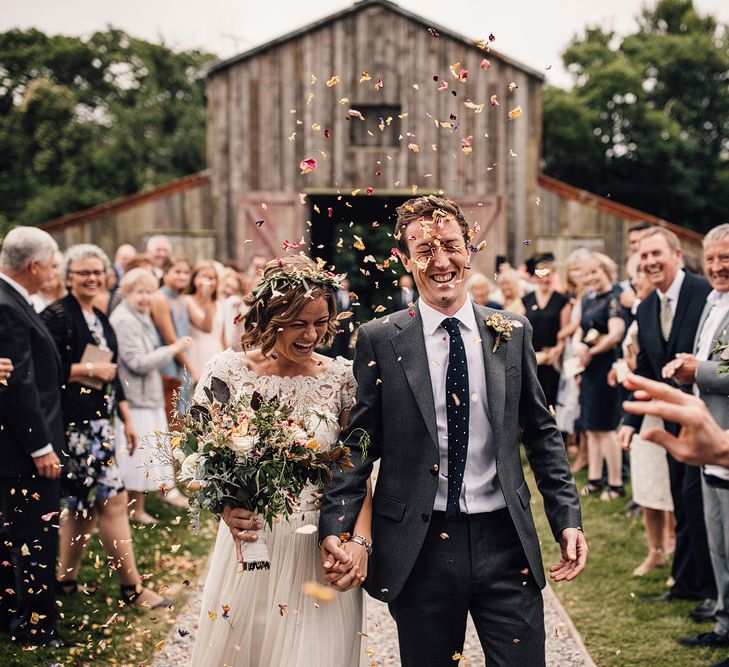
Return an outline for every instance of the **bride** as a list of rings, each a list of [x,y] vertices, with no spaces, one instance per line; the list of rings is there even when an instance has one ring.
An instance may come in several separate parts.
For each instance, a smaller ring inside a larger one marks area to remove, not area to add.
[[[263,531],[270,557],[270,570],[242,571],[241,541],[254,542],[263,524],[247,510],[227,507],[222,516],[228,530],[220,526],[205,585],[197,635],[192,660],[193,667],[260,667],[356,667],[367,663],[361,647],[365,604],[360,585],[366,578],[368,553],[364,544],[371,543],[371,490],[358,518],[354,533],[364,539],[344,543],[340,560],[352,566],[332,587],[339,592],[327,603],[302,594],[302,584],[315,581],[325,586],[318,549],[319,489],[311,487],[302,492],[300,510]],[[332,446],[345,423],[356,393],[350,360],[321,356],[313,350],[331,343],[335,330],[337,277],[321,270],[309,259],[301,255],[271,261],[266,265],[261,282],[245,300],[250,307],[244,322],[243,353],[229,349],[213,357],[206,365],[196,391],[196,400],[201,401],[214,376],[238,392],[259,393],[265,398],[281,397],[303,414],[312,408],[334,418],[326,444]]]

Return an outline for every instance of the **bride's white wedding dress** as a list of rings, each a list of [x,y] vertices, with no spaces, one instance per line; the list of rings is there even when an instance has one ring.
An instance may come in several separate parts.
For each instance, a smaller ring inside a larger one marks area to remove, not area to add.
[[[296,530],[305,525],[318,526],[319,512],[313,498],[317,490],[311,486],[302,495],[301,511],[265,530],[270,559],[271,570],[242,571],[236,557],[235,546],[227,526],[221,521],[205,584],[200,615],[200,622],[192,658],[193,667],[356,667],[366,664],[366,658],[361,649],[364,613],[364,602],[361,587],[338,594],[333,602],[324,604],[302,594],[302,583],[315,580],[324,584],[318,546],[318,532],[301,533]],[[340,357],[332,361],[328,369],[316,377],[257,376],[243,364],[242,353],[226,350],[213,358],[205,367],[195,396],[196,400],[204,400],[202,388],[209,385],[212,377],[219,377],[236,393],[257,391],[265,398],[279,397],[303,412],[312,408],[336,418],[342,410],[351,406],[355,396],[355,383],[350,362]],[[331,429],[328,445],[335,444],[339,427]]]

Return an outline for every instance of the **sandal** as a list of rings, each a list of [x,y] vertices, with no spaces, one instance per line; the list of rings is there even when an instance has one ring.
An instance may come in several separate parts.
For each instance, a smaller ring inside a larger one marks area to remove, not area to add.
[[[157,603],[151,606],[146,605],[143,603],[137,603],[136,601],[145,589],[139,584],[134,584],[126,585],[122,584],[120,587],[120,599],[126,604],[130,606],[141,607],[146,607],[153,610],[165,607],[168,608],[173,606],[175,603],[167,598],[163,598]]]
[[[55,582],[55,591],[57,595],[64,595],[69,596],[78,593],[79,589],[78,585],[77,580],[65,580],[61,581],[57,580]]]
[[[593,480],[589,482],[581,489],[580,494],[584,496],[592,495],[597,493],[603,490],[603,482],[599,480]]]
[[[138,513],[137,510],[131,510],[129,514],[130,521],[136,523],[143,525],[149,525],[154,524],[159,521],[145,511],[143,511]]]
[[[607,489],[603,490],[600,496],[600,501],[611,501],[625,496],[625,490],[623,486],[609,486]]]

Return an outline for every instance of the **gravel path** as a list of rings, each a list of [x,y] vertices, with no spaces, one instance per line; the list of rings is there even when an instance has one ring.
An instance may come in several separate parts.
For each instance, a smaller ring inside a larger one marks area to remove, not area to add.
[[[595,667],[569,617],[551,589],[548,585],[544,590],[546,641],[546,663],[548,667]],[[174,626],[163,648],[156,656],[151,667],[185,667],[189,662],[196,633],[205,575],[203,574],[194,587],[187,604],[181,611]],[[372,650],[370,665],[378,667],[399,667],[396,628],[385,604],[367,597],[368,643]],[[467,660],[470,667],[484,667],[485,662],[474,626],[469,618],[467,633],[463,654]],[[189,632],[185,637],[180,636],[178,629]]]

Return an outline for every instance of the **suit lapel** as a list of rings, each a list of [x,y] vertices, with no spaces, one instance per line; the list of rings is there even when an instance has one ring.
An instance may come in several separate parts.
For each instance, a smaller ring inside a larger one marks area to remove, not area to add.
[[[676,310],[672,322],[671,331],[667,345],[667,349],[669,353],[669,358],[673,358],[673,352],[679,332],[681,328],[681,323],[685,320],[686,311],[690,303],[692,288],[688,272],[687,272],[680,290]],[[659,310],[659,318],[658,322],[660,323],[660,307]]]
[[[696,332],[693,345],[693,351],[695,355],[698,351],[700,337],[704,324],[707,318],[713,307],[712,305],[707,302],[704,307],[700,319]]]
[[[495,311],[488,308],[479,308],[474,306],[476,321],[481,340],[484,359],[487,401],[489,416],[494,435],[494,440],[497,444],[502,441],[501,428],[504,421],[505,397],[505,368],[506,348],[509,342],[503,339],[495,353],[493,349],[496,340],[494,331],[485,325],[485,319]]]
[[[435,407],[422,325],[419,309],[415,306],[415,317],[411,318],[405,313],[399,313],[391,317],[395,318],[394,324],[400,329],[391,339],[391,343],[402,367],[434,445],[437,449],[438,443]]]

